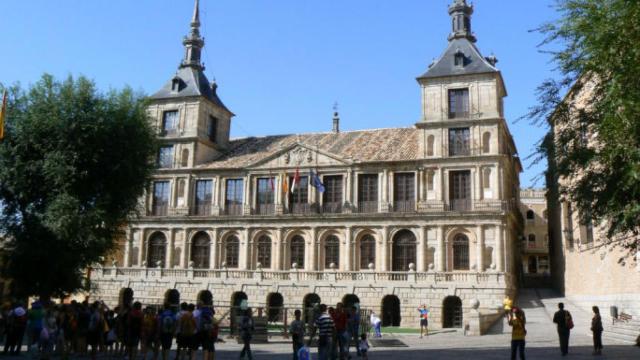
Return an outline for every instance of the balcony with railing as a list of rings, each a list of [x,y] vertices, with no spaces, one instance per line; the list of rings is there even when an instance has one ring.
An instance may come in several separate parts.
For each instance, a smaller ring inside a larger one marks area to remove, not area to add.
[[[190,213],[193,215],[198,216],[207,216],[211,215],[211,205],[209,204],[201,204],[199,205],[193,206]]]
[[[406,213],[415,212],[416,210],[416,205],[415,201],[411,200],[407,200],[405,201],[395,201],[393,204],[393,211],[399,213]]]
[[[472,209],[472,200],[470,199],[453,199],[449,201],[447,210],[450,211],[456,211],[460,212],[467,211],[471,211]]]
[[[288,212],[291,214],[298,215],[302,215],[317,214],[318,212],[316,207],[315,204],[303,203],[291,203],[288,207]]]
[[[254,211],[254,215],[274,215],[275,213],[275,204],[259,204],[255,207]]]
[[[167,216],[168,214],[168,205],[153,205],[151,209],[151,216]]]
[[[243,215],[243,210],[244,206],[241,204],[226,204],[224,209],[223,212],[224,215],[235,216]]]
[[[362,201],[358,203],[357,209],[359,213],[375,213],[379,212],[379,203],[376,201]]]
[[[343,208],[341,203],[333,202],[329,203],[323,203],[321,207],[320,208],[322,213],[325,214],[335,214],[342,213]]]

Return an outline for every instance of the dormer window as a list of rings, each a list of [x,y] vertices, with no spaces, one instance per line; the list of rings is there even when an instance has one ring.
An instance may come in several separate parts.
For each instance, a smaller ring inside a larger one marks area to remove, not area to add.
[[[465,63],[465,55],[459,50],[455,53],[454,58],[454,65],[457,67],[464,67]]]
[[[182,83],[181,79],[177,76],[172,79],[172,84],[171,88],[172,92],[179,92],[181,89],[181,83]]]

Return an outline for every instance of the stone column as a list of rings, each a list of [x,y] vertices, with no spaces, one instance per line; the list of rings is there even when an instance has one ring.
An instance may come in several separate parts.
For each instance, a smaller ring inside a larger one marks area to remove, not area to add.
[[[476,193],[474,197],[472,198],[476,201],[481,200],[483,195],[482,191],[483,187],[482,180],[482,169],[480,166],[476,166],[475,171],[475,175],[474,179],[475,183],[474,189]]]
[[[381,212],[388,212],[389,197],[388,190],[388,170],[384,169],[382,174],[380,188],[381,186],[381,196],[382,198],[380,202],[380,208]]]
[[[308,246],[305,250],[305,254],[308,260],[305,265],[305,270],[314,271],[318,270],[317,264],[317,260],[318,256],[317,252],[316,229],[317,228],[313,227],[309,230],[310,236],[309,242],[307,242]],[[307,256],[307,250],[309,250]]]
[[[189,229],[184,229],[184,249],[183,253],[184,257],[183,268],[189,268],[189,265],[191,261],[191,238],[189,233]]]
[[[502,225],[497,225],[495,231],[494,235],[496,244],[495,255],[495,261],[496,269],[499,273],[504,271],[504,243]]]
[[[277,271],[279,270],[283,270],[283,237],[284,231],[282,228],[278,228],[275,233],[276,234],[275,238],[274,253],[272,257],[272,269]]]
[[[418,228],[418,243],[417,245],[418,247],[416,255],[416,261],[417,259],[416,268],[417,272],[423,272],[427,269],[425,268],[426,258],[426,254],[425,247],[427,240],[427,236],[426,232],[427,230],[426,226],[422,226]]]
[[[133,238],[133,232],[131,229],[127,229],[126,232],[124,247],[123,262],[122,266],[125,267],[130,267],[131,265],[131,249]]]
[[[351,212],[351,204],[355,204],[353,194],[353,171],[350,167],[347,171],[346,177],[345,181],[346,185],[345,197],[344,202],[346,206],[346,209],[343,209],[347,212]]]
[[[384,272],[385,271],[389,271],[389,267],[388,266],[389,262],[389,258],[388,260],[390,254],[388,240],[388,228],[389,227],[385,226],[382,229],[382,245],[380,257],[380,271]]]
[[[193,191],[192,187],[195,186],[195,182],[193,180],[191,175],[190,175],[185,178],[185,192],[184,197],[185,195],[185,200],[184,202],[187,209],[190,209],[193,204]]]
[[[165,268],[172,268],[173,266],[173,253],[174,245],[175,233],[174,229],[170,229],[169,231],[169,235],[167,239],[165,261]]]
[[[439,226],[437,234],[438,240],[438,244],[436,249],[437,255],[437,269],[440,273],[446,271],[446,251],[445,234],[445,230],[444,226]]]
[[[425,176],[425,172],[424,168],[419,168],[417,175],[418,178],[416,183],[418,199],[416,200],[419,202],[423,202],[426,198],[425,191],[426,187]]]
[[[138,244],[139,247],[137,257],[138,255],[138,260],[137,262],[138,266],[142,266],[142,262],[144,261],[146,251],[145,246],[146,241],[145,240],[146,234],[146,230],[142,230],[137,232],[137,233],[139,237]]]
[[[243,185],[243,214],[246,215],[250,215],[251,213],[252,196],[251,195],[251,183],[252,179],[250,175],[246,175],[244,178]]]
[[[476,266],[478,272],[483,272],[485,268],[484,263],[484,257],[483,259],[485,244],[484,232],[484,228],[481,224],[477,228],[478,235],[477,233]]]
[[[250,254],[251,242],[249,238],[249,229],[245,228],[242,233],[242,238],[240,242],[240,247],[239,270],[251,270],[250,261]]]
[[[352,271],[352,261],[353,263],[352,254],[352,229],[348,226],[345,230],[345,253],[343,257],[344,261],[340,268],[346,271]]]
[[[213,186],[213,196],[212,215],[215,216],[219,216],[221,212],[221,191],[222,187],[221,182],[222,180],[220,176],[216,176],[213,181],[214,181]]]
[[[179,267],[182,268],[187,268],[188,264],[188,249],[190,248],[188,240],[188,236],[187,231],[186,229],[182,229],[182,244],[181,242],[182,250],[181,257],[179,260]]]
[[[218,251],[217,247],[218,239],[217,240],[218,232],[215,228],[210,231],[209,235],[211,240],[210,243],[210,252],[209,265],[210,269],[215,269],[218,267],[217,260],[218,255]]]

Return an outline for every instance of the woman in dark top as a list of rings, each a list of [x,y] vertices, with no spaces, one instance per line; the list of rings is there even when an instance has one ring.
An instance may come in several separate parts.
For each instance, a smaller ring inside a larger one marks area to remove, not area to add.
[[[591,330],[593,333],[594,352],[592,353],[595,355],[600,355],[603,347],[602,342],[602,336],[603,328],[602,321],[599,310],[598,306],[593,306],[592,308],[594,315],[592,319]]]

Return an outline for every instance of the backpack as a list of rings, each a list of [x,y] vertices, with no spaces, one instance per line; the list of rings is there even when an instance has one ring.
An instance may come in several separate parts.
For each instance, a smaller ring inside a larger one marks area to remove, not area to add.
[[[305,346],[303,346],[298,350],[298,354],[297,355],[299,360],[311,360],[309,347]]]
[[[162,324],[161,330],[162,328],[162,333],[167,334],[171,334],[175,332],[175,319],[173,315],[171,314],[165,314],[162,318]]]
[[[213,320],[213,315],[210,309],[201,309],[200,318],[200,327],[199,331],[201,331],[212,332],[214,327]]]
[[[196,330],[196,323],[192,313],[185,313],[181,316],[180,321],[180,334],[184,336],[191,336],[195,334]]]
[[[566,312],[565,317],[566,325],[567,329],[573,329],[574,327],[574,325],[571,314],[567,311]]]
[[[154,335],[157,327],[157,320],[155,316],[149,314],[145,314],[142,323],[142,330],[143,334],[147,336],[151,336]]]

